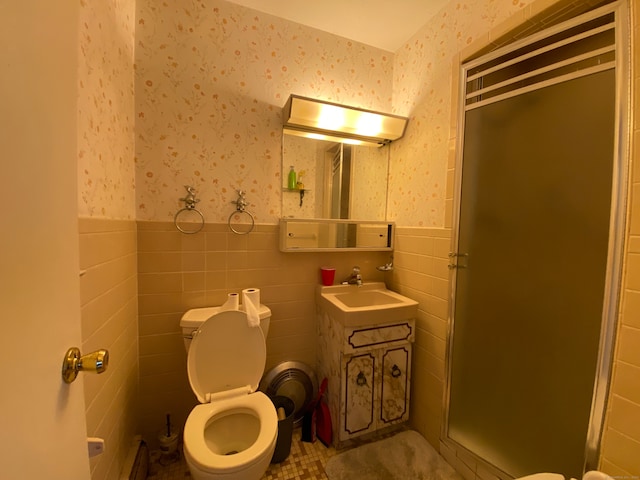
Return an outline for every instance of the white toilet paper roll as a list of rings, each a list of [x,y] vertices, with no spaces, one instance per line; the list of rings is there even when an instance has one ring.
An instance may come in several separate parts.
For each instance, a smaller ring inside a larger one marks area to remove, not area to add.
[[[220,307],[220,311],[234,310],[238,310],[239,308],[239,299],[240,297],[238,293],[229,293],[226,302]]]
[[[250,288],[242,290],[242,302],[243,306],[248,318],[248,322],[250,326],[259,326],[260,324],[259,312],[260,304],[260,290],[255,288]]]

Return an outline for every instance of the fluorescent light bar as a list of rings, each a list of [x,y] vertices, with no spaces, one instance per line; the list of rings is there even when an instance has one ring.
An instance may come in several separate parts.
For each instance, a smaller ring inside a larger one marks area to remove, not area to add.
[[[284,127],[283,132],[290,135],[298,136],[318,140],[341,143],[353,145],[360,145],[372,147],[380,147],[385,144],[378,142],[373,142],[361,139],[342,137],[320,133],[316,131],[310,131],[294,129],[288,127]]]
[[[376,112],[322,101],[295,95],[291,95],[283,108],[283,124],[289,133],[296,131],[298,135],[305,136],[303,133],[325,135],[327,139],[352,143],[360,142],[364,144],[382,146],[400,138],[404,135],[408,119],[404,117]]]

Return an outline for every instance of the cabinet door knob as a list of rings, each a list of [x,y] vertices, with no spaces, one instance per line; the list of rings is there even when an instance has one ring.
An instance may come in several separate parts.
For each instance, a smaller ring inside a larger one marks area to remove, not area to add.
[[[362,372],[361,372],[357,375],[356,382],[358,386],[363,386],[367,384],[367,380],[365,374]]]
[[[391,369],[391,375],[393,378],[397,378],[401,376],[402,374],[402,373],[399,367],[395,364],[394,364]]]

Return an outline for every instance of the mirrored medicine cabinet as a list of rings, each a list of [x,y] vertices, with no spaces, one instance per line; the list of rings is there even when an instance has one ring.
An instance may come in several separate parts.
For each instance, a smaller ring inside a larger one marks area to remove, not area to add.
[[[330,104],[326,106],[322,102],[292,95],[284,108],[284,123],[282,143],[282,218],[280,224],[280,250],[285,251],[341,251],[345,249],[370,251],[393,250],[393,223],[386,221],[390,140],[401,137],[407,122],[405,118]],[[305,115],[317,110],[318,115],[323,107],[328,108],[332,115],[332,125],[339,125],[353,115],[353,130],[363,123],[354,116],[360,114],[381,116],[381,122],[401,122],[393,134],[388,135],[389,128],[385,126],[388,138],[356,136],[312,125],[313,119],[302,119]],[[289,174],[292,169],[295,173],[295,184],[289,183]],[[340,123],[334,120],[339,113]],[[341,113],[333,109],[347,110]],[[295,102],[308,102],[299,105]]]
[[[355,250],[360,251],[393,251],[394,224],[383,221],[378,222],[372,221],[357,221],[334,219],[282,219],[280,223],[280,250],[288,252],[339,251]]]

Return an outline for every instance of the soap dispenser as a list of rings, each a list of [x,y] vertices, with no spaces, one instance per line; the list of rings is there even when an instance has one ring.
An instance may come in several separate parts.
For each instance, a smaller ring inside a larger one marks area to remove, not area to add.
[[[297,187],[296,173],[294,169],[294,166],[290,166],[290,170],[288,176],[288,188],[291,189],[296,189]]]

